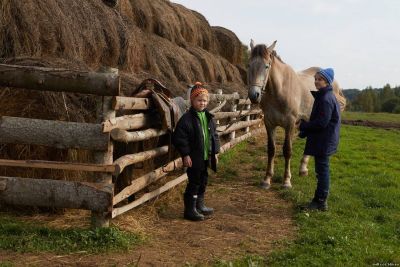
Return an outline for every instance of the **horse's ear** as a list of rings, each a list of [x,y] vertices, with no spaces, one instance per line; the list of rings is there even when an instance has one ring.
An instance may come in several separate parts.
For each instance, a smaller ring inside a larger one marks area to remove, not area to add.
[[[253,39],[251,39],[250,43],[250,47],[252,51],[253,50],[255,45],[255,43]]]
[[[273,51],[277,42],[277,40],[275,40],[272,45],[267,48],[269,51]]]

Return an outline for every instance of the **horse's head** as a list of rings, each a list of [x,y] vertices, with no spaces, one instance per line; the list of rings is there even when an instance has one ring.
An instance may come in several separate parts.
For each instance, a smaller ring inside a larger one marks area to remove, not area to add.
[[[272,45],[268,47],[264,44],[260,44],[255,46],[252,39],[250,44],[251,50],[251,54],[249,62],[248,71],[248,80],[247,78],[249,88],[248,91],[248,96],[252,103],[260,103],[262,94],[265,89],[268,80],[270,69],[271,69],[274,55],[274,48],[277,41],[275,41]]]

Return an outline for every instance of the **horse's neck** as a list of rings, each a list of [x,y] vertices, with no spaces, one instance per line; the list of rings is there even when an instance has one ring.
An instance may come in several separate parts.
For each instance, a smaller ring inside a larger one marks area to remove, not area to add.
[[[283,97],[292,94],[293,87],[298,81],[298,77],[295,71],[288,65],[282,62],[278,59],[274,59],[273,66],[271,67],[271,71],[267,85],[268,89],[275,93],[273,95],[279,95]]]

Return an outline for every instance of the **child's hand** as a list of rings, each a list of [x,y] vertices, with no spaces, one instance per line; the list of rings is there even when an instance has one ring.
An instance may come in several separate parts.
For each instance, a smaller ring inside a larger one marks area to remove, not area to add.
[[[184,167],[192,167],[192,161],[189,155],[185,156],[183,159],[183,163]]]

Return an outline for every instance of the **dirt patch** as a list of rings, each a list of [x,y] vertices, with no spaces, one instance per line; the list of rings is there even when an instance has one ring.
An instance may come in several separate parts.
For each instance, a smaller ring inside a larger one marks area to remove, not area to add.
[[[243,164],[238,172],[237,179],[233,181],[224,181],[221,177],[213,176],[206,195],[207,204],[215,208],[215,214],[203,222],[190,222],[183,219],[182,209],[183,209],[182,193],[184,189],[184,184],[165,194],[158,199],[113,220],[113,224],[126,231],[139,232],[148,237],[146,243],[126,252],[97,255],[89,255],[84,252],[67,255],[57,255],[48,253],[34,254],[23,254],[8,252],[0,252],[0,259],[13,262],[16,266],[27,264],[41,266],[45,265],[66,266],[72,265],[77,266],[124,266],[138,263],[139,266],[180,266],[186,263],[195,264],[211,264],[217,259],[231,260],[239,258],[245,255],[254,254],[264,256],[279,246],[279,241],[294,238],[296,231],[292,218],[292,204],[280,198],[277,191],[264,191],[255,186],[251,179],[253,165],[249,164]],[[59,226],[68,221],[69,225],[85,227],[89,224],[88,220],[82,220],[82,216],[90,216],[82,211],[73,211],[67,216],[37,216],[26,220],[38,220],[52,226]],[[264,146],[263,141],[258,143],[252,142],[250,146]],[[265,140],[264,137],[257,140]]]
[[[400,123],[388,122],[382,122],[363,120],[342,120],[342,123],[345,124],[359,126],[363,126],[376,128],[393,129],[400,129]]]

